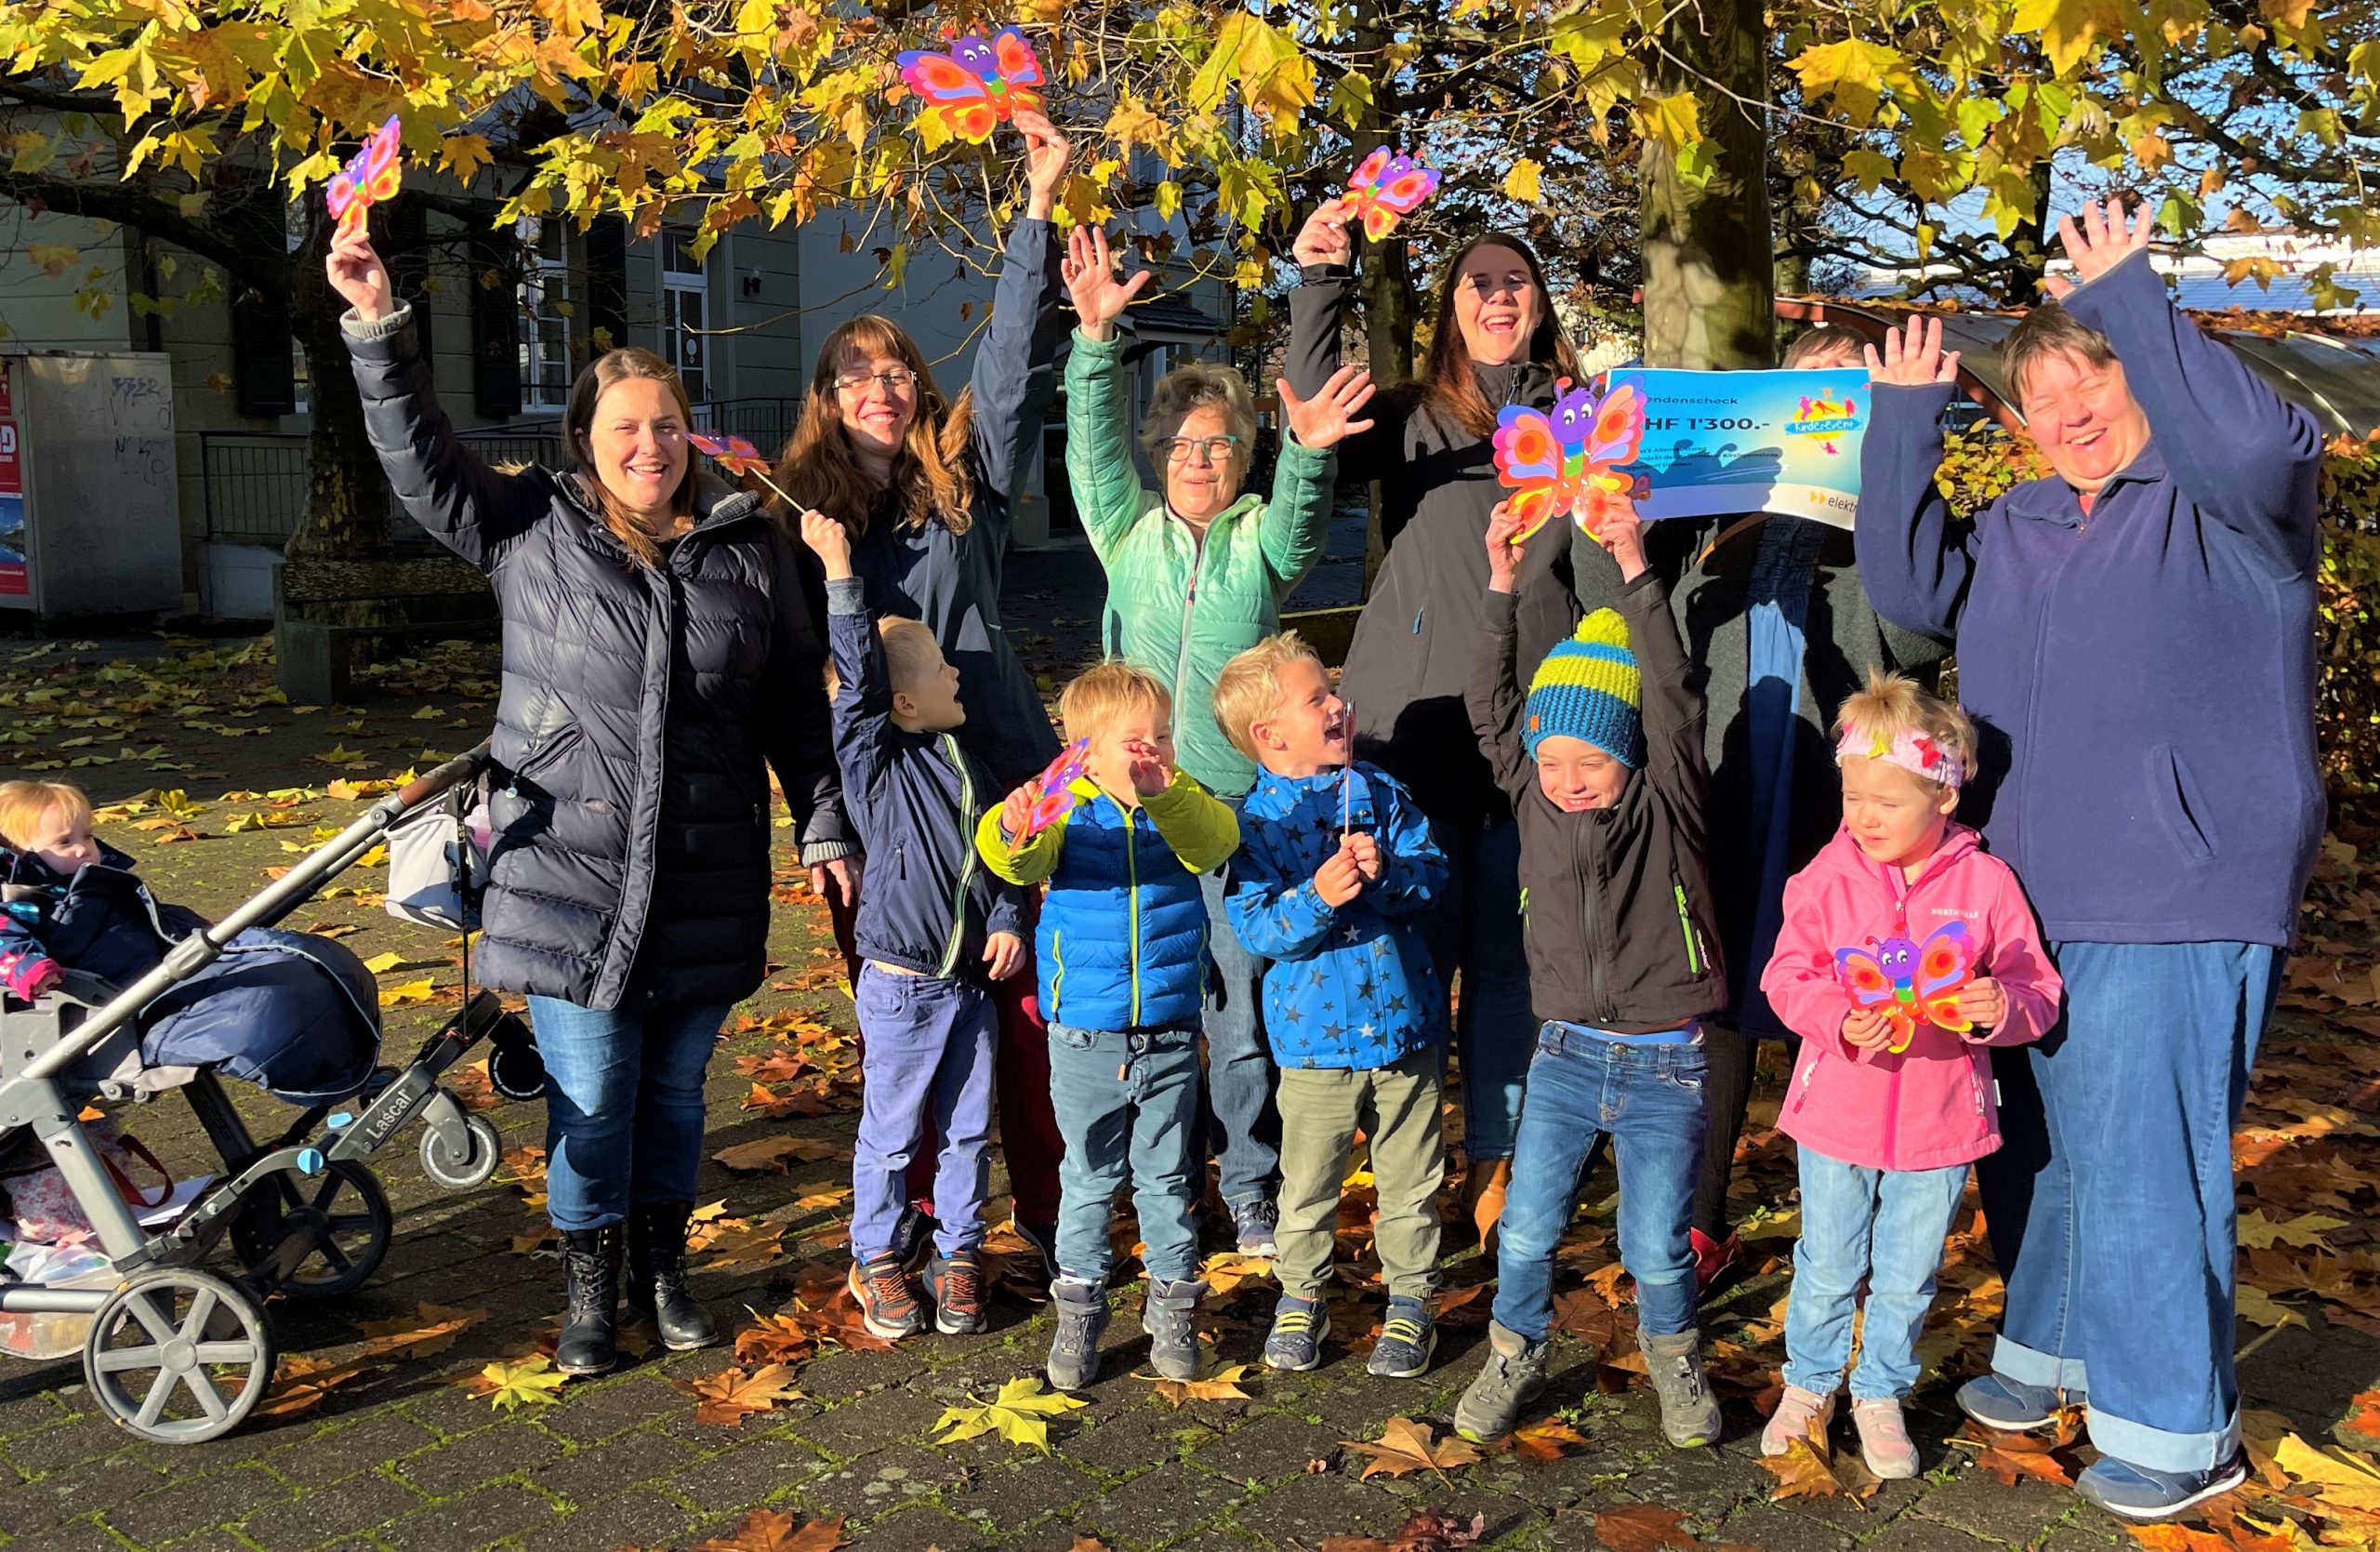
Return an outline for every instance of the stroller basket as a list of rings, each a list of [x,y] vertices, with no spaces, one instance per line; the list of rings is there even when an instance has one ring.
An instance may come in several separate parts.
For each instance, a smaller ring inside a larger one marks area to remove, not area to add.
[[[526,1034],[492,994],[482,991],[425,1042],[404,1069],[377,1071],[358,1093],[308,1108],[280,1137],[260,1143],[251,1135],[211,1069],[200,1068],[183,1089],[227,1169],[183,1211],[152,1231],[138,1222],[77,1116],[89,1096],[116,1097],[139,1088],[139,1017],[154,1000],[215,962],[242,932],[276,923],[381,842],[390,829],[433,807],[488,766],[484,743],[375,803],[364,816],[223,920],[176,943],[156,968],[120,989],[79,975],[29,1006],[0,996],[0,1139],[29,1132],[61,1174],[112,1268],[112,1279],[80,1275],[60,1285],[0,1279],[0,1312],[90,1318],[83,1350],[85,1375],[102,1412],[138,1436],[163,1443],[198,1442],[234,1428],[263,1397],[275,1367],[266,1296],[328,1297],[360,1286],[386,1252],[393,1218],[365,1160],[412,1121],[421,1121],[424,1169],[442,1184],[460,1189],[484,1183],[499,1162],[496,1131],[439,1085],[439,1075],[483,1036],[517,1052]],[[228,1235],[244,1270],[226,1278],[201,1265]]]

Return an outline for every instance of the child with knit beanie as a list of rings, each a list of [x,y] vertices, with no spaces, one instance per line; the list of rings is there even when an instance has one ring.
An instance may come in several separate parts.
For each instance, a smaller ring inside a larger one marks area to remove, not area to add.
[[[1510,1432],[1523,1405],[1542,1387],[1552,1312],[1554,1253],[1572,1215],[1580,1165],[1599,1133],[1611,1134],[1620,1178],[1619,1228],[1622,1261],[1635,1280],[1641,1346],[1670,1443],[1687,1448],[1717,1439],[1721,1414],[1700,1368],[1689,1222],[1705,1129],[1702,1019],[1727,1000],[1704,857],[1705,716],[1660,579],[1647,569],[1634,507],[1622,498],[1601,530],[1624,578],[1618,608],[1595,611],[1540,665],[1524,697],[1515,673],[1515,522],[1502,506],[1488,528],[1488,629],[1466,694],[1473,727],[1519,819],[1526,949],[1540,1033],[1527,1076],[1503,1217],[1488,1359],[1454,1414],[1458,1432],[1482,1442]]]

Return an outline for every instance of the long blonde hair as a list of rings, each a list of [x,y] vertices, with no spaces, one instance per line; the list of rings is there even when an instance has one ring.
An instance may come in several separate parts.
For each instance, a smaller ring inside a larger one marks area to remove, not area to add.
[[[801,418],[780,457],[776,482],[792,499],[839,520],[853,534],[863,533],[870,521],[879,488],[850,447],[835,380],[849,361],[896,357],[917,377],[917,407],[891,471],[891,487],[899,494],[898,525],[915,529],[937,522],[954,534],[964,534],[971,524],[975,480],[966,457],[974,409],[971,386],[953,403],[945,403],[918,346],[901,326],[881,315],[863,315],[835,328],[820,348]]]
[[[602,394],[620,381],[641,378],[664,382],[677,404],[685,428],[692,431],[694,418],[691,403],[677,371],[653,352],[623,347],[600,355],[578,374],[569,396],[564,421],[573,461],[585,496],[596,506],[607,528],[639,564],[648,568],[658,566],[659,540],[625,508],[602,482],[592,462],[591,429]],[[680,519],[692,516],[700,475],[691,449],[685,472],[671,499],[671,510]]]

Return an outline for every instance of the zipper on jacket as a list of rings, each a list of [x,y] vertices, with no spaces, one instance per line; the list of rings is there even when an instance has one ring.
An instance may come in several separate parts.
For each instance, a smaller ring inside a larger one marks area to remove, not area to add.
[[[959,833],[962,856],[953,896],[953,920],[946,948],[937,975],[948,976],[954,974],[961,948],[966,924],[967,897],[976,861],[976,849],[966,842],[973,834],[977,820],[973,789],[965,759],[953,735],[945,731],[939,736],[944,751],[959,778]]]
[[[1673,894],[1686,946],[1689,975],[1699,976],[1702,973],[1694,927],[1682,884],[1673,883]]]
[[[1129,901],[1129,956],[1131,990],[1130,1026],[1136,1028],[1141,1023],[1142,987],[1140,972],[1142,952],[1140,903],[1138,897],[1136,810],[1120,804],[1125,822]]]
[[[1049,1020],[1055,1021],[1058,1017],[1063,996],[1063,984],[1065,972],[1063,956],[1063,929],[1053,929],[1051,949],[1053,965],[1053,973],[1051,992],[1051,1006],[1046,1015]]]
[[[1172,734],[1178,742],[1181,738],[1182,688],[1186,683],[1190,664],[1193,617],[1199,576],[1203,564],[1204,537],[1194,536],[1194,553],[1181,617],[1180,637],[1173,685]]]
[[[1594,895],[1603,880],[1600,867],[1591,878],[1580,862],[1580,837],[1587,832],[1593,817],[1579,816],[1584,822],[1571,826],[1571,875],[1580,880],[1580,938],[1592,942],[1595,935],[1592,930],[1598,921],[1594,909]],[[1605,972],[1606,954],[1599,951],[1588,954],[1590,1001],[1597,1021],[1610,1021],[1615,1015],[1607,995]]]

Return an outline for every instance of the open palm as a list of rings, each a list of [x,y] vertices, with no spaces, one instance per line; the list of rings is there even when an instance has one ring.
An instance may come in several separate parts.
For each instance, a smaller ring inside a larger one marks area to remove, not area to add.
[[[1115,322],[1147,282],[1152,272],[1144,270],[1123,281],[1117,278],[1112,253],[1104,230],[1077,227],[1068,235],[1068,253],[1062,264],[1062,274],[1084,333],[1094,339],[1108,338]]]
[[[1284,419],[1296,443],[1312,449],[1330,448],[1348,436],[1371,429],[1373,421],[1354,418],[1372,397],[1375,388],[1367,370],[1348,365],[1336,372],[1312,399],[1299,399],[1286,380],[1276,380]]]

